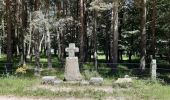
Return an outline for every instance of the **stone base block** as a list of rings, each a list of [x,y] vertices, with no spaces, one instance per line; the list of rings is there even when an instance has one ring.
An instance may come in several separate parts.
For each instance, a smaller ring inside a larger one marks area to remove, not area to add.
[[[82,75],[80,73],[78,61],[78,57],[67,57],[66,59],[65,70],[65,74],[64,74],[66,82],[67,81],[81,81],[82,79]]]

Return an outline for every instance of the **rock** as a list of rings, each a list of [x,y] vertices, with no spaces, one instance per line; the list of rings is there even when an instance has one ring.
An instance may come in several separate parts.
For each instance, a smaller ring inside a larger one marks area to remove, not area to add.
[[[99,77],[94,77],[90,78],[90,84],[95,85],[102,85],[103,83],[103,78]]]
[[[133,81],[132,78],[118,78],[118,80],[117,80],[113,83],[113,87],[118,87],[125,88],[132,87],[133,83],[132,85]]]
[[[116,83],[132,83],[132,79],[130,78],[117,78],[119,79],[114,82]]]
[[[55,80],[54,83],[54,85],[58,85],[64,82],[63,81],[63,80]]]
[[[124,78],[129,78],[129,75],[125,75]]]
[[[80,82],[80,85],[87,85],[91,84],[87,81],[84,80]]]
[[[56,76],[46,76],[42,77],[42,84],[49,84],[53,85],[55,80],[56,80]]]

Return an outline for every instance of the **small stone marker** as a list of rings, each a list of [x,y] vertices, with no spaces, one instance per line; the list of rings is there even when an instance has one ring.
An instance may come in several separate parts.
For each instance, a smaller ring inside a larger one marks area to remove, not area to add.
[[[156,60],[154,58],[151,62],[151,67],[150,65],[151,69],[151,78],[152,80],[156,80],[156,75],[157,77],[156,73],[157,65],[156,64]]]
[[[91,77],[90,80],[90,84],[95,85],[102,85],[103,83],[103,78],[99,77]]]
[[[56,80],[56,76],[46,76],[42,77],[42,84],[49,84],[53,85],[55,80]]]
[[[115,83],[120,83],[118,84],[125,83],[132,83],[132,79],[130,78],[117,78],[119,79],[114,82]]]
[[[126,74],[124,78],[119,78],[114,82],[113,83],[113,87],[118,87],[127,88],[132,86],[133,84],[132,85],[133,81],[132,78],[131,78],[127,75]]]
[[[69,46],[69,48],[66,48],[65,51],[68,52],[69,56],[70,57],[66,57],[65,71],[65,75],[64,76],[66,81],[78,81],[82,80],[82,77],[79,70],[78,57],[75,57],[75,52],[79,52],[79,48],[75,47],[75,43],[70,43]]]
[[[54,51],[56,50],[52,49],[51,50],[51,54],[52,54],[56,53]]]

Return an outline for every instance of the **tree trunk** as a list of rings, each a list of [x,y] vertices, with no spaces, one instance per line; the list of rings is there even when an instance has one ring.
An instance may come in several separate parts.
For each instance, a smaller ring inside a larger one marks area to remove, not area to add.
[[[26,32],[27,22],[27,17],[26,19],[27,15],[27,8],[26,10],[27,7],[25,1],[26,0],[22,0],[22,21],[21,34],[22,38],[21,36],[22,40],[22,52],[21,56],[22,54],[21,58],[22,58],[21,64],[25,64],[26,58],[26,50],[25,41],[25,37],[24,37]]]
[[[60,36],[60,31],[58,31],[59,33],[57,33],[57,38],[58,50],[58,58],[61,59],[61,43]],[[58,28],[57,30],[59,30]]]
[[[93,46],[94,46],[93,50],[93,54],[94,64],[96,71],[98,71],[97,60],[97,13],[94,9],[94,13],[93,18],[94,16],[93,23],[94,21],[93,26],[93,44],[94,42]]]
[[[131,36],[130,46],[131,44],[129,52],[129,63],[131,63],[132,59],[131,60],[133,48],[134,39],[133,38],[133,33]]]
[[[49,29],[49,25],[46,23],[47,37],[47,48],[48,62],[48,68],[51,69],[52,69],[52,65],[51,56],[51,39]]]
[[[36,27],[34,30],[34,37],[35,35],[34,40],[35,38],[34,42],[35,40],[34,47],[35,51],[34,49],[35,55],[35,62],[36,66],[35,71],[35,76],[40,76],[40,57],[39,44],[40,46],[39,41],[40,43],[39,38],[39,31]]]
[[[36,27],[34,27],[34,42],[35,40],[34,46],[35,60],[35,64],[36,66],[34,74],[36,76],[40,76],[40,53],[39,49],[40,41],[40,37],[39,33],[40,35],[38,28]],[[39,8],[40,4],[40,1],[39,0],[35,0],[34,10],[37,11],[38,11],[40,7]]]
[[[84,62],[84,43],[85,45],[84,40],[85,31],[84,26],[85,28],[84,23],[84,0],[80,0],[80,19],[81,27],[80,32],[81,30],[80,35],[80,62]]]
[[[141,4],[142,8],[141,11],[142,9],[141,14],[141,28],[140,37],[141,39],[140,44],[141,50],[140,55],[141,53],[140,66],[141,70],[144,71],[145,70],[146,60],[145,62],[146,58],[146,0],[142,0],[142,6]]]
[[[156,0],[152,0],[152,43],[151,47],[152,51],[151,49],[152,53],[152,55],[155,60],[156,45],[156,38],[155,34],[156,30]]]
[[[32,15],[30,11],[30,16],[29,23],[30,21],[29,28],[29,33],[30,37],[29,41],[27,54],[27,58],[30,60],[31,47],[32,41],[31,43],[32,39],[32,24],[31,26],[32,16],[31,18]]]
[[[111,45],[110,43],[111,47],[110,49],[111,57],[111,61],[113,64],[112,69],[113,67],[113,71],[116,66],[117,61],[118,63],[118,34],[119,36],[118,31],[118,11],[119,1],[117,0],[115,0],[113,3],[112,19],[112,24],[111,31],[112,35],[111,33]]]
[[[170,65],[170,34],[169,36],[169,48],[168,59]]]
[[[4,1],[6,2],[6,8],[7,20],[6,18],[7,22],[7,28],[6,26],[7,32],[7,67],[6,65],[8,73],[11,73],[12,69],[12,40],[11,42],[12,38],[12,25],[11,14],[11,10],[10,5],[11,7],[11,1],[9,0]]]
[[[123,10],[125,9],[122,9],[118,15],[119,19],[119,23],[120,23],[118,30],[119,36],[119,40],[121,40],[117,42],[120,44],[122,44],[122,40],[121,42],[122,38],[122,34],[121,36],[122,32],[123,24],[123,20],[124,16],[123,18],[125,12]],[[122,56],[122,52],[121,54],[122,50],[118,48],[118,62],[122,62],[122,58],[121,60]]]

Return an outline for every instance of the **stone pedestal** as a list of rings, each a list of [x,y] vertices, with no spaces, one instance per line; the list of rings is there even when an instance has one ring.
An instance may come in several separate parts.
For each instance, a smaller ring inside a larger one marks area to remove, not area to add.
[[[80,73],[78,61],[78,57],[68,57],[66,58],[65,71],[65,76],[64,76],[66,81],[78,81],[82,80],[82,77]]]

